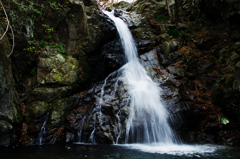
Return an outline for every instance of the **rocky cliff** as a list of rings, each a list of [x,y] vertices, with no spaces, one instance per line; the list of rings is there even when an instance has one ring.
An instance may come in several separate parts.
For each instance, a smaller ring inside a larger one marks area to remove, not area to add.
[[[122,47],[113,22],[99,9],[95,2],[88,0],[57,0],[41,1],[28,0],[20,1],[3,2],[9,17],[10,23],[13,27],[15,40],[15,49],[10,59],[6,56],[10,51],[12,36],[10,32],[1,40],[0,81],[1,92],[0,97],[0,145],[21,144],[39,144],[39,135],[46,119],[47,123],[43,135],[43,143],[72,142],[123,143],[125,136],[125,121],[129,115],[129,103],[131,99],[126,92],[128,87],[126,83],[122,82],[119,78],[121,74],[119,68],[125,64]],[[125,21],[131,29],[138,49],[140,61],[154,81],[159,84],[162,90],[162,98],[165,103],[170,115],[170,123],[180,138],[186,143],[202,143],[225,144],[239,146],[239,96],[240,58],[239,52],[240,48],[238,32],[238,23],[233,20],[238,18],[239,3],[227,1],[198,1],[195,6],[198,12],[193,12],[186,6],[186,12],[182,13],[183,19],[173,24],[169,24],[167,11],[162,1],[139,0],[132,4],[125,2],[121,2],[105,9],[114,10],[114,14]],[[1,28],[6,28],[3,13],[1,19]],[[220,119],[227,118],[230,122],[225,125]],[[232,10],[224,10],[224,5],[229,5]],[[105,103],[99,104],[101,98],[105,98]]]

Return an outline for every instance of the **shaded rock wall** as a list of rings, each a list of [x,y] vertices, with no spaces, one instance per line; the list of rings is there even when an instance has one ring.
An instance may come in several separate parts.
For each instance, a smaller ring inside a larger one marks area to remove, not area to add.
[[[21,105],[16,91],[14,87],[15,81],[14,83],[12,72],[11,62],[11,58],[6,57],[10,52],[10,44],[9,44],[7,36],[4,36],[0,43],[0,91],[0,142],[0,146],[9,145],[10,145],[10,141],[13,136],[15,135],[14,128],[17,125],[22,121],[21,112],[21,108],[20,110]]]
[[[4,128],[0,135],[1,139],[6,139],[6,141],[1,141],[2,145],[8,145],[15,142],[26,144],[30,142],[35,144],[35,138],[37,140],[40,129],[47,112],[50,112],[51,119],[56,128],[51,129],[52,134],[63,131],[62,125],[58,124],[66,114],[65,109],[68,110],[66,106],[59,107],[55,106],[56,102],[84,89],[91,87],[92,83],[103,79],[101,64],[101,49],[102,45],[111,40],[116,36],[116,30],[111,20],[106,17],[94,2],[90,0],[76,1],[67,1],[63,0],[53,1],[40,1],[36,0],[28,1],[27,0],[21,1],[5,1],[4,4],[6,10],[15,35],[15,49],[10,59],[5,56],[9,53],[10,46],[7,39],[1,40],[1,88],[2,92],[1,99],[1,126]],[[54,143],[57,135],[53,135],[49,140]],[[7,25],[1,20],[1,25],[5,27]],[[17,103],[17,99],[22,102]],[[1,19],[3,19],[3,15],[1,15]],[[12,130],[16,131],[16,135]],[[10,139],[9,133],[12,135]],[[12,140],[14,135],[15,140]],[[9,37],[13,35],[9,34]]]

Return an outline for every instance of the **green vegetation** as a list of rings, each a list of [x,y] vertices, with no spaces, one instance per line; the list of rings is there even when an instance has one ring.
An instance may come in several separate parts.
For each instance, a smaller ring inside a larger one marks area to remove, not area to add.
[[[182,30],[179,31],[179,30],[175,28],[173,29],[167,29],[169,36],[174,38],[178,38],[180,36],[185,35],[183,30]]]
[[[17,7],[18,9],[25,12],[25,13],[29,13],[33,12],[38,14],[41,15],[42,15],[42,12],[37,9],[36,7],[38,7],[37,3],[35,3],[29,0],[21,1],[22,2],[17,2],[17,0],[13,0],[13,2]]]
[[[37,72],[37,68],[35,66],[30,72],[31,75],[35,75]]]
[[[93,25],[97,30],[99,28],[98,25]]]
[[[159,22],[165,21],[166,20],[166,16],[164,15],[160,15],[156,17],[155,20]]]
[[[35,41],[43,48],[45,48],[47,46],[47,42],[46,42],[42,40],[40,41]]]
[[[49,33],[53,32],[53,28],[50,28],[50,26],[46,24],[42,24],[43,30],[44,32]]]

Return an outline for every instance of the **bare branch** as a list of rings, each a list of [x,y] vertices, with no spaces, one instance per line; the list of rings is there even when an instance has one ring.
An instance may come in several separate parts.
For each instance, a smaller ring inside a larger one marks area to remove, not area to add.
[[[5,9],[1,1],[0,2],[3,9],[8,23],[7,26],[6,30],[0,39],[1,41],[2,39],[5,35],[7,33],[9,26],[10,28],[12,33],[12,37],[13,41],[12,49],[9,55],[5,55],[8,57],[10,57],[13,52],[14,48],[14,33],[12,27],[10,26],[8,17]]]
[[[9,55],[6,56],[9,57],[10,57],[13,52],[14,48],[14,44],[15,46],[14,41],[14,33],[12,28],[10,24],[10,30],[11,28],[13,42],[12,49]]]
[[[7,14],[3,5],[1,1],[0,2],[3,9],[8,22],[6,30],[0,39],[1,41],[3,37],[4,37],[8,30],[9,24],[9,22]]]

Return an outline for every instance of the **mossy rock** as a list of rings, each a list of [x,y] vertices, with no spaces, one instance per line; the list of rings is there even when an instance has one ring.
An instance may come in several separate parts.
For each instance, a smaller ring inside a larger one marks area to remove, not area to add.
[[[37,101],[32,103],[27,106],[26,111],[25,118],[27,123],[31,123],[32,122],[34,123],[41,117],[45,114],[46,114],[49,109],[49,104],[45,102],[41,101]]]
[[[52,70],[46,77],[43,83],[41,84],[46,84],[44,83],[50,84],[54,84],[54,83],[66,85],[71,85],[77,82],[78,78],[79,66],[78,61],[74,58],[71,57],[73,56],[68,56],[66,62],[63,63],[57,67],[53,69]]]

